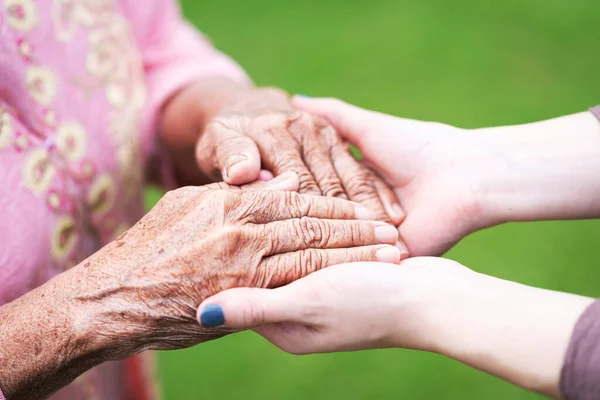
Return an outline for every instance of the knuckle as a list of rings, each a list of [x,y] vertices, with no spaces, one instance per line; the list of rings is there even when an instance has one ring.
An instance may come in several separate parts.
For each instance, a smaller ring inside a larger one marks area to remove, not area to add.
[[[296,221],[296,232],[304,244],[308,247],[322,248],[327,246],[331,236],[331,233],[328,225],[323,221],[319,219],[307,217],[303,217]]]
[[[251,326],[261,324],[265,319],[264,308],[258,305],[247,299],[245,299],[241,307],[242,312],[241,319],[242,323],[247,326]]]
[[[297,173],[303,172],[301,166],[304,166],[301,155],[299,149],[295,148],[283,148],[279,147],[279,149],[273,160],[273,164],[274,168],[280,171],[284,171],[291,170]]]
[[[299,174],[297,175],[300,177],[299,192],[302,193],[308,193],[312,194],[321,195],[322,193],[319,187],[310,174],[308,174],[308,177],[304,178]]]
[[[338,177],[331,176],[327,176],[319,180],[319,186],[323,195],[329,197],[345,197],[345,192],[343,187]]]
[[[348,145],[344,145],[337,131],[330,125],[325,121],[321,121],[320,125],[319,134],[324,144],[329,148],[332,155],[336,148],[346,149]]]
[[[312,115],[304,111],[300,111],[298,110],[291,114],[288,118],[288,123],[312,128],[314,125],[314,119]]]
[[[252,120],[252,131],[255,133],[263,133],[268,132],[272,134],[276,137],[278,136],[275,134],[285,130],[287,123],[286,115],[278,112],[268,112],[260,115],[256,117]]]
[[[315,249],[308,249],[299,253],[297,260],[296,269],[300,276],[301,277],[305,277],[310,273],[318,270],[323,267],[325,262],[324,257],[321,252]]]
[[[348,193],[354,196],[365,196],[362,198],[368,198],[377,197],[377,193],[374,186],[367,176],[361,174],[347,181],[345,185]]]
[[[304,202],[300,194],[293,192],[283,192],[281,208],[289,210],[291,215],[307,215],[310,211],[310,202]]]
[[[349,236],[351,240],[351,243],[358,245],[367,242],[368,237],[365,233],[364,225],[360,223],[356,223],[355,221],[349,221]]]
[[[272,219],[272,214],[268,209],[268,199],[264,197],[271,192],[237,191],[237,200],[232,208],[231,215],[233,219],[239,222],[257,223],[260,220],[264,218]]]

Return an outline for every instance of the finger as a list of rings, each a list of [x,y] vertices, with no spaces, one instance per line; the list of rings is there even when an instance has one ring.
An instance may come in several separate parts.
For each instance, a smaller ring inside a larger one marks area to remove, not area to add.
[[[207,328],[219,326],[224,326],[237,329],[246,329],[265,324],[282,322],[296,318],[303,313],[293,286],[288,286],[276,289],[242,288],[229,289],[207,299],[198,307],[197,318],[201,325]]]
[[[383,182],[383,180],[374,173],[373,174],[375,178],[373,182],[375,186],[377,192],[386,212],[389,216],[395,226],[399,226],[402,222],[405,219],[406,215],[399,202],[397,197],[389,186]]]
[[[333,166],[331,159],[330,148],[325,140],[321,140],[321,127],[317,125],[313,119],[309,114],[302,112],[298,112],[290,117],[290,132],[296,139],[301,144],[304,160],[310,171],[314,177],[321,192],[324,196],[346,198],[341,181]],[[330,129],[333,133],[335,136],[335,131]]]
[[[248,184],[242,186],[241,189],[251,191],[271,190],[278,191],[298,191],[299,187],[299,180],[297,175],[293,172],[288,172],[271,179],[267,181],[258,181]]]
[[[388,223],[392,223],[392,220],[386,211],[375,185],[375,176],[369,169],[361,165],[348,151],[346,145],[341,143],[333,147],[332,152],[332,158],[336,169],[342,180],[346,194],[350,200],[359,203],[375,212],[376,219]]]
[[[266,190],[281,191],[297,191],[299,186],[297,175],[292,172],[288,172],[277,177],[265,182],[261,181],[257,181],[252,183],[240,186],[230,185],[224,182],[218,182],[200,187],[190,187],[191,190],[205,191],[206,190],[219,190],[242,191],[262,191]]]
[[[354,144],[360,147],[360,143],[364,135],[369,129],[368,122],[369,118],[373,112],[348,104],[338,99],[326,98],[311,98],[300,96],[293,96],[292,103],[295,107],[327,119],[342,136]]]
[[[258,180],[261,181],[268,181],[274,178],[273,174],[270,171],[266,170],[261,170],[259,174]]]
[[[350,262],[376,261],[396,264],[400,262],[400,250],[394,246],[384,245],[339,249],[310,249],[276,255],[264,258],[260,264],[256,273],[256,283],[252,286],[261,287],[276,287],[288,284],[311,273],[330,266]]]
[[[306,217],[330,219],[349,219],[374,220],[376,216],[374,212],[359,204],[353,203],[346,200],[328,197],[303,194],[287,191],[262,191],[260,192],[244,192],[240,194],[240,206],[233,210],[238,220],[245,220],[250,223],[259,224],[265,224],[271,222]]]
[[[253,122],[249,132],[250,137],[258,144],[263,165],[276,176],[289,171],[295,172],[298,175],[300,183],[300,192],[304,193],[320,195],[321,193],[314,177],[302,159],[301,146],[289,132],[289,122],[284,114],[280,115],[268,115],[256,118]]]
[[[399,235],[397,230],[394,226],[372,221],[344,220],[333,220],[304,217],[303,218],[272,222],[264,225],[255,225],[248,228],[250,235],[256,237],[265,238],[264,242],[256,242],[264,252],[264,256],[269,256],[313,248],[329,249],[338,248],[348,248],[380,244],[396,245]]]
[[[260,153],[254,141],[243,133],[243,127],[239,121],[231,121],[224,119],[214,119],[207,127],[206,131],[199,141],[196,150],[196,156],[199,166],[204,173],[214,176],[220,174],[226,183],[236,185],[252,182],[258,178],[261,167]]]

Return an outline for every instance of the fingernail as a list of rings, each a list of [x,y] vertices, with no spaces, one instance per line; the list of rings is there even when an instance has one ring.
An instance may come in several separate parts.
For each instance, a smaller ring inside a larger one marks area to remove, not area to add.
[[[261,181],[268,182],[274,179],[274,178],[273,174],[269,171],[265,170],[261,170],[259,174],[258,180]]]
[[[380,243],[393,245],[397,243],[398,239],[398,232],[396,228],[390,225],[379,225],[374,228],[376,238]]]
[[[268,183],[269,185],[274,184],[276,184],[286,180],[290,178],[294,173],[290,171],[283,173],[280,175],[271,179]]]
[[[296,94],[297,97],[304,98],[310,98],[312,97],[304,94]]]
[[[410,254],[406,244],[401,241],[398,241],[396,245],[400,252],[400,259],[401,261],[406,259],[409,258]]]
[[[405,215],[404,211],[400,205],[395,203],[391,205],[391,211],[394,215],[393,214],[392,218],[397,221],[403,219]]]
[[[375,212],[363,206],[359,205],[355,205],[354,207],[355,211],[355,218],[361,220],[376,220],[376,216]]]
[[[398,248],[391,246],[387,246],[378,250],[376,253],[377,260],[381,262],[396,263],[400,263],[400,251]]]
[[[200,322],[203,327],[210,328],[219,326],[224,325],[225,321],[224,314],[222,308],[218,305],[213,304],[211,305],[207,305],[202,312],[200,318]]]
[[[241,162],[248,160],[247,156],[243,154],[238,154],[240,155],[235,155],[230,157],[227,161],[227,165],[223,174],[226,178],[230,177],[232,167],[233,167]]]

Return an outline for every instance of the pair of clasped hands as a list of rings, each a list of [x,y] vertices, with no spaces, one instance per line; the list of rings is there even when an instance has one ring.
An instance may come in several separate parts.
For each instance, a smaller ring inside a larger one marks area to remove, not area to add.
[[[193,155],[183,152],[174,158],[181,182],[198,183],[190,164],[198,165],[200,175],[225,182],[187,187],[170,192],[123,240],[150,237],[165,230],[177,237],[160,246],[169,263],[183,263],[188,268],[181,272],[179,299],[173,297],[173,289],[163,295],[177,305],[187,324],[168,340],[168,329],[157,348],[173,348],[192,344],[237,330],[262,325],[255,330],[286,351],[303,353],[386,346],[391,327],[384,330],[386,305],[411,300],[411,296],[423,295],[448,279],[449,273],[464,270],[452,261],[435,258],[407,258],[411,256],[440,255],[481,223],[468,183],[462,176],[469,164],[457,165],[452,161],[470,145],[471,134],[447,125],[404,120],[359,109],[334,100],[318,100],[299,96],[289,99],[285,93],[274,89],[253,90],[251,101],[239,97],[206,123]],[[163,120],[168,132],[178,131],[175,122],[184,111],[175,103],[172,120],[167,109]],[[163,138],[171,154],[176,154],[180,137],[167,136]],[[363,153],[364,161],[357,161],[348,150],[349,142]],[[416,332],[405,344],[416,347],[421,335]],[[357,324],[357,316],[369,317],[375,323]],[[263,311],[260,301],[275,305],[277,309]],[[403,323],[407,328],[419,322],[419,316]],[[195,321],[188,317],[200,303]],[[185,104],[185,92],[175,100]],[[360,325],[371,331],[361,333]]]

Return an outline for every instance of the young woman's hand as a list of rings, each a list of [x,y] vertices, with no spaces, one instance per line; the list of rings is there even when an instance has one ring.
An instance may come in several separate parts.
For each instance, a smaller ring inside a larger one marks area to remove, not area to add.
[[[406,214],[406,218],[400,227],[400,232],[412,256],[438,255],[446,251],[468,233],[493,223],[481,212],[480,186],[489,164],[497,157],[471,133],[449,125],[398,118],[358,108],[334,99],[315,99],[295,97],[293,102],[297,107],[328,119],[340,134],[360,150],[366,162],[392,186]]]
[[[399,118],[362,109],[334,99],[315,99],[295,97],[293,102],[296,107],[328,119],[343,137],[358,147],[365,159],[393,188],[407,216],[400,228],[400,233],[413,256],[441,254],[465,236],[473,231],[504,222],[550,219],[591,218],[600,216],[600,180],[596,177],[600,167],[600,122],[589,112],[526,125],[466,130],[443,124]]]
[[[287,352],[300,354],[397,347],[431,350],[435,338],[431,329],[429,307],[443,301],[445,294],[462,287],[466,288],[475,274],[470,270],[450,260],[439,258],[412,258],[402,262],[400,266],[394,264],[361,262],[336,265],[309,275],[284,287],[272,290],[248,288],[237,288],[225,291],[205,300],[198,310],[199,321],[205,326],[214,325],[215,315],[219,315],[226,327],[240,329],[253,328],[272,343]]]
[[[225,291],[205,300],[198,309],[198,320],[206,327],[220,325],[236,329],[253,329],[278,347],[290,353],[301,354],[394,347],[432,351],[455,359],[524,387],[547,395],[558,396],[559,379],[564,357],[575,323],[594,299],[529,287],[476,273],[455,262],[443,258],[418,257],[406,260],[397,265],[361,262],[334,266],[314,273],[287,286],[275,289],[236,288]]]

